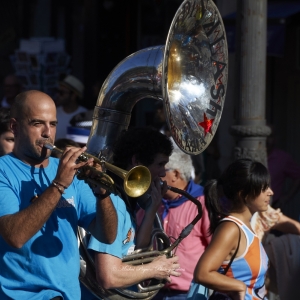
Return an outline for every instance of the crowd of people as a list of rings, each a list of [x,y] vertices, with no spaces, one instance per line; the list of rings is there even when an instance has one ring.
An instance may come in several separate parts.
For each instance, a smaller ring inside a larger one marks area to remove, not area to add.
[[[221,174],[215,173],[215,180],[201,175],[201,167],[195,170],[197,160],[181,151],[174,143],[171,136],[165,132],[165,122],[156,128],[134,127],[127,129],[117,138],[112,151],[112,163],[117,167],[127,171],[139,165],[147,166],[151,175],[151,182],[148,191],[139,197],[129,197],[124,188],[123,179],[108,170],[105,172],[114,180],[114,191],[96,179],[102,168],[92,157],[85,162],[79,158],[87,149],[86,145],[92,125],[92,112],[79,105],[85,88],[80,80],[72,75],[66,76],[59,84],[58,94],[56,100],[39,90],[22,91],[20,84],[12,74],[6,79],[7,91],[0,109],[0,237],[0,299],[98,299],[79,281],[80,257],[78,245],[77,228],[82,227],[88,234],[87,248],[95,264],[95,273],[97,284],[105,289],[127,288],[136,292],[136,284],[153,279],[165,283],[153,299],[208,299],[210,292],[228,299],[238,300],[264,299],[271,288],[269,270],[276,272],[272,243],[267,240],[267,233],[274,230],[287,234],[300,235],[300,223],[284,215],[279,209],[285,197],[275,198],[272,174],[262,163],[247,159],[239,159],[231,163]],[[201,208],[201,217],[190,232],[178,245],[170,256],[160,255],[145,265],[129,267],[122,259],[126,256],[151,246],[151,235],[155,222],[159,222],[172,244],[199,214],[199,204]],[[51,151],[46,143],[55,144],[61,151]],[[295,287],[295,292],[289,291],[292,298],[299,291]],[[84,176],[85,180],[79,180],[78,175]],[[299,188],[297,180],[294,191]],[[187,195],[193,197],[193,202]]]

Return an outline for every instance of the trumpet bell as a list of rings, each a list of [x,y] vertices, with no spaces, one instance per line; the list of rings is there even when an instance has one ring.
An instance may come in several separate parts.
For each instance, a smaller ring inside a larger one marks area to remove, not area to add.
[[[149,169],[144,166],[138,166],[134,167],[127,173],[126,178],[124,181],[124,185],[123,186],[125,191],[127,195],[134,198],[138,197],[142,195],[149,189],[151,182],[151,174],[149,170]]]

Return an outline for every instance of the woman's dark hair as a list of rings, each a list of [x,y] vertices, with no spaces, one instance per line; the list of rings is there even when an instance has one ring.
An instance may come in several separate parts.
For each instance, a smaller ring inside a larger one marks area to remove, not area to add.
[[[0,110],[0,135],[8,131],[10,131],[10,110],[9,108],[1,107]]]
[[[219,180],[212,180],[207,183],[204,189],[205,199],[205,203],[208,210],[210,222],[210,233],[212,234],[215,230],[221,218],[225,217],[234,212],[239,212],[245,204],[245,197],[255,198],[260,195],[260,193],[268,188],[270,183],[270,176],[266,167],[262,163],[246,158],[242,159],[239,159],[230,164],[222,174]]]
[[[146,166],[150,165],[154,162],[155,156],[159,153],[169,156],[171,155],[173,148],[172,143],[168,137],[155,129],[146,127],[144,128],[133,127],[126,131],[122,132],[115,145],[113,149],[113,164],[125,170],[131,162],[132,157],[135,155],[137,160],[142,164]]]

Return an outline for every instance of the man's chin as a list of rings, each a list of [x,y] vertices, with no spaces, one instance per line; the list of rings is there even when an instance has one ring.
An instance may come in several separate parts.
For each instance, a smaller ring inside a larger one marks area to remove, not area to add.
[[[49,158],[51,154],[51,151],[45,148],[43,148],[40,154],[40,160],[42,161]]]

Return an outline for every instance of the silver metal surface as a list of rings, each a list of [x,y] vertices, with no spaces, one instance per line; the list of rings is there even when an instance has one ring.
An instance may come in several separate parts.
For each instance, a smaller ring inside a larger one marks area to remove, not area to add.
[[[201,1],[185,1],[178,10],[173,20],[167,39],[163,67],[163,95],[165,111],[172,136],[179,147],[188,154],[199,154],[209,145],[218,127],[224,105],[228,75],[228,53],[226,35],[222,19],[213,1]]]
[[[112,154],[111,150],[114,143],[122,130],[127,129],[130,121],[132,109],[137,102],[144,98],[162,99],[161,76],[162,78],[162,63],[164,52],[164,46],[158,46],[139,51],[131,55],[124,60],[113,70],[105,81],[100,91],[95,109],[94,108],[93,123],[87,145],[87,152],[97,156],[100,152],[109,162]]]
[[[87,152],[97,156],[101,153],[110,162],[112,145],[123,129],[127,129],[130,121],[132,109],[137,102],[145,97],[163,101],[166,114],[171,133],[177,145],[185,152],[189,154],[199,154],[209,145],[217,129],[223,109],[227,85],[228,57],[227,43],[224,26],[220,15],[214,3],[209,0],[187,0],[182,3],[175,16],[168,34],[166,46],[158,46],[141,50],[127,57],[114,68],[105,81],[100,91],[94,112],[92,129],[87,144]]]

